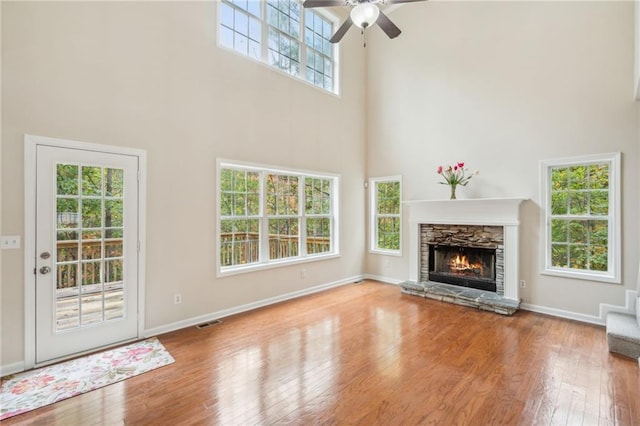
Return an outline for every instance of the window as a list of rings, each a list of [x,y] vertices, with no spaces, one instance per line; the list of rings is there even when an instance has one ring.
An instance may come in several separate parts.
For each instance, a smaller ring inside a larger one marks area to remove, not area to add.
[[[338,176],[285,170],[218,161],[218,174],[219,211],[218,215],[219,253],[219,274],[224,275],[294,262],[305,261],[338,255],[337,209],[338,189]]]
[[[370,243],[371,251],[375,252],[401,255],[401,177],[372,178],[369,183],[370,191],[370,210],[371,214],[370,235],[371,240]]]
[[[219,10],[219,44],[244,55],[268,64],[294,77],[299,78],[328,91],[337,93],[337,79],[335,72],[337,46],[328,42],[333,33],[334,20],[320,10],[304,9],[299,0],[221,0]]]
[[[543,273],[599,281],[620,283],[620,190],[619,179],[620,153],[615,153],[546,161],[541,162],[543,222]]]
[[[260,197],[259,193],[260,183],[260,175],[256,172],[243,170],[225,169],[220,172],[220,210],[221,214],[220,227],[220,239],[221,265],[238,265],[259,262]]]

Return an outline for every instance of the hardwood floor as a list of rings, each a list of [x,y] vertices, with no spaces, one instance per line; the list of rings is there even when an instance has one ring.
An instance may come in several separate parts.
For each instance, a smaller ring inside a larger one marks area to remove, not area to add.
[[[227,318],[221,324],[202,329],[193,327],[159,336],[177,363],[104,388],[10,419],[5,424],[152,424],[157,425],[202,424],[236,425],[313,424],[411,425],[416,424],[469,425],[640,425],[640,374],[637,361],[608,353],[604,328],[523,311],[509,317],[402,294],[397,286],[366,281]]]

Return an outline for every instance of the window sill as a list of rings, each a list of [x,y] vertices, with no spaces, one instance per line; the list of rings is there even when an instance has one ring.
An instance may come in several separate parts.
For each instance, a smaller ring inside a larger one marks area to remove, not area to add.
[[[337,258],[341,257],[340,253],[336,253],[332,253],[317,255],[313,255],[302,258],[297,258],[273,261],[266,263],[256,263],[248,265],[240,266],[218,268],[217,278],[219,278],[264,270],[289,266]]]
[[[399,257],[402,257],[402,251],[400,250],[387,250],[373,249],[368,250],[371,254],[384,255]]]
[[[621,284],[621,279],[611,274],[599,274],[577,271],[579,270],[551,269],[546,269],[539,272],[543,275],[554,276],[566,278],[570,278],[591,281],[604,283]]]

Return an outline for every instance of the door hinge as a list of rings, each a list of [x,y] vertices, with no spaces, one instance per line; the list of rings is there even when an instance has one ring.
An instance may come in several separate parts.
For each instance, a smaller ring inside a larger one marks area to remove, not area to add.
[[[33,273],[35,275],[37,275],[37,268],[34,268]]]
[[[140,246],[140,241],[138,241],[137,244],[137,251],[140,252],[140,248],[141,244]]]
[[[137,174],[137,180],[140,181],[141,179],[141,171],[138,171]]]

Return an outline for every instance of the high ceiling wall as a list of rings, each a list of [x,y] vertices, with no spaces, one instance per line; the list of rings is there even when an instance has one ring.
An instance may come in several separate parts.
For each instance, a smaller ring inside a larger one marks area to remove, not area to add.
[[[148,154],[146,329],[151,329],[361,275],[363,269],[364,229],[363,182],[365,178],[364,53],[357,39],[341,44],[341,94],[335,96],[216,46],[216,2],[2,2],[2,235],[24,235],[23,137],[25,133],[96,143],[146,149]],[[341,174],[342,237],[341,258],[305,264],[306,277],[294,266],[222,278],[216,278],[216,158]],[[24,334],[24,253],[20,250],[2,251],[1,314],[2,365],[13,364],[23,360]],[[182,304],[173,305],[173,293],[182,293]]]
[[[638,107],[634,100],[634,2],[428,2],[405,5],[391,16],[404,32],[391,42],[378,31],[371,31],[367,51],[367,173],[369,177],[403,174],[404,200],[446,199],[448,188],[437,184],[436,166],[461,161],[481,173],[459,191],[458,198],[524,197],[531,199],[522,206],[520,273],[527,286],[522,292],[523,302],[552,311],[598,316],[600,303],[625,304],[625,289],[635,289],[638,269],[638,167]],[[623,285],[553,277],[540,274],[540,160],[618,151],[622,153]],[[408,276],[408,256],[390,257],[368,254],[365,269],[371,274],[398,279]],[[408,239],[405,226],[403,253],[408,253]]]

